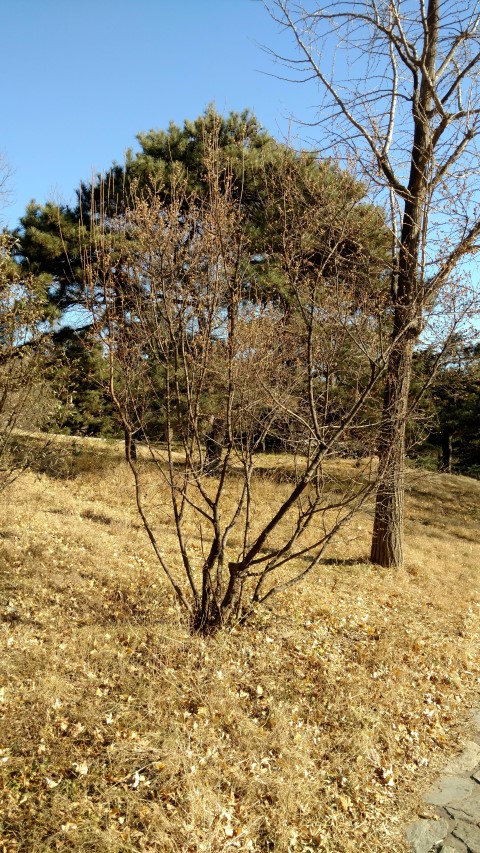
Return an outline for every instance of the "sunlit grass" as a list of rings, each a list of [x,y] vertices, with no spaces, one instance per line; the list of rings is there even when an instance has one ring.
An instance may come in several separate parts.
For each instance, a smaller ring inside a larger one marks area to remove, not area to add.
[[[0,554],[1,680],[0,766],[2,775],[0,833],[4,851],[91,850],[118,853],[126,851],[402,851],[402,827],[414,814],[420,792],[465,734],[461,726],[479,686],[479,483],[465,478],[411,473],[407,498],[407,566],[400,574],[368,565],[371,518],[367,511],[356,518],[331,547],[315,575],[252,616],[245,626],[206,640],[191,636],[155,561],[135,510],[131,480],[119,443],[77,440],[68,471],[60,476],[29,472],[3,496]],[[178,561],[178,549],[164,499],[152,476],[148,500],[159,509],[156,533],[169,560]],[[288,486],[271,475],[259,478],[255,493],[258,524]],[[288,468],[289,458],[262,457],[262,469]],[[345,476],[357,469],[347,460],[337,461]],[[72,440],[60,439],[66,453]]]

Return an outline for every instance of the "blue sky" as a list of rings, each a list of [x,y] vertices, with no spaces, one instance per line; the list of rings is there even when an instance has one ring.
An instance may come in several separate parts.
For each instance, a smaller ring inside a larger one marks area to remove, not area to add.
[[[113,160],[122,161],[125,149],[136,146],[135,134],[154,128],[166,128],[171,119],[180,124],[186,118],[195,118],[213,101],[220,112],[250,108],[269,131],[279,139],[290,133],[295,137],[304,132],[288,121],[292,115],[305,120],[311,119],[315,93],[312,87],[292,84],[273,76],[282,71],[262,49],[261,44],[289,53],[291,41],[270,18],[260,0],[63,0],[3,0],[1,17],[3,33],[0,66],[2,85],[2,104],[0,124],[0,150],[14,172],[10,180],[11,203],[0,211],[1,223],[14,227],[31,198],[43,203],[48,198],[69,203],[80,180],[107,168]]]

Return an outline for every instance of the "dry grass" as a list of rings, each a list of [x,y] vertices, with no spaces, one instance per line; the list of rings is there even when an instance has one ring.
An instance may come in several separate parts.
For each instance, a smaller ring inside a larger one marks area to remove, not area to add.
[[[29,473],[3,497],[3,524],[0,534],[1,727],[0,731],[1,803],[0,836],[4,851],[213,851],[402,851],[402,827],[415,811],[421,790],[466,734],[462,726],[479,688],[479,546],[480,484],[462,477],[412,475],[408,499],[407,570],[399,575],[366,564],[371,518],[360,516],[331,551],[315,576],[256,615],[246,627],[205,640],[190,636],[161,577],[135,513],[129,476],[118,447],[93,441],[82,445],[80,473],[67,480]],[[261,487],[262,507],[283,487],[264,476]],[[159,530],[167,551],[176,548],[167,520]]]

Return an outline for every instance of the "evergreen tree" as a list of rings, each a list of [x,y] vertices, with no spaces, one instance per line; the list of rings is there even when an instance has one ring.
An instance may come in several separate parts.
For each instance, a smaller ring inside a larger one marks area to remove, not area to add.
[[[41,205],[32,200],[20,221],[21,225],[15,234],[18,242],[17,254],[24,272],[34,276],[47,287],[50,306],[61,313],[71,307],[84,304],[81,248],[87,238],[87,228],[81,223],[80,209],[57,205],[51,202]]]
[[[287,182],[291,186],[292,217],[303,225],[298,237],[304,276],[316,269],[333,288],[354,278],[357,287],[350,310],[377,313],[384,308],[385,277],[381,271],[387,244],[383,213],[364,201],[365,190],[361,183],[329,162],[321,162],[313,153],[295,153],[269,136],[249,111],[222,117],[211,107],[195,121],[185,121],[183,128],[171,123],[167,131],[151,131],[138,135],[141,151],[127,153],[125,165],[113,164],[105,176],[98,176],[92,187],[82,182],[75,208],[30,204],[19,234],[24,265],[49,282],[50,303],[60,310],[84,306],[95,294],[95,282],[85,282],[82,270],[82,253],[95,254],[95,242],[101,230],[109,231],[110,255],[115,274],[110,278],[126,316],[133,316],[135,300],[129,274],[129,255],[135,251],[135,232],[116,241],[115,233],[127,211],[141,199],[159,199],[167,206],[180,187],[186,205],[193,195],[199,205],[210,189],[207,181],[209,146],[214,146],[219,186],[227,190],[244,217],[249,239],[248,273],[244,276],[246,300],[272,301],[288,311],[299,310],[288,288],[281,258],[283,236],[279,216]],[[314,222],[306,221],[305,212],[319,196],[324,201],[324,217]],[[85,431],[92,428],[80,418],[78,428]],[[219,431],[213,410],[212,431]]]
[[[438,431],[431,436],[431,440],[440,447],[440,469],[447,472],[451,470],[480,477],[480,344],[464,345],[457,350],[456,357],[438,373],[432,389],[432,396],[438,424]]]
[[[93,337],[90,327],[75,330],[68,327],[64,327],[51,335],[51,354],[48,371],[51,383],[55,387],[59,407],[55,426],[62,431],[77,435],[104,436],[118,436],[120,432],[120,423],[106,389],[106,376],[107,368],[101,346]]]

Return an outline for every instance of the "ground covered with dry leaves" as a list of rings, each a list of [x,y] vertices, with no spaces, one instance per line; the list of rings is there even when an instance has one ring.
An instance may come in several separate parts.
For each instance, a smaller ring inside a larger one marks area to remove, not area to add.
[[[244,627],[206,639],[191,637],[161,576],[135,512],[129,474],[117,446],[91,441],[60,471],[24,475],[4,494],[0,535],[0,851],[192,851],[401,851],[404,824],[415,815],[420,793],[468,732],[464,723],[480,688],[479,482],[460,477],[411,474],[407,506],[407,567],[402,574],[381,570],[366,563],[371,523],[368,513],[356,519],[308,581],[255,614]],[[166,550],[176,547],[166,524],[162,539]],[[263,503],[279,485],[266,482]]]

